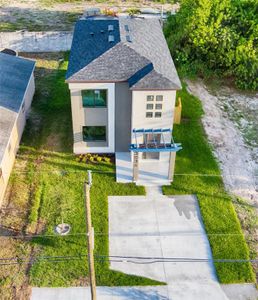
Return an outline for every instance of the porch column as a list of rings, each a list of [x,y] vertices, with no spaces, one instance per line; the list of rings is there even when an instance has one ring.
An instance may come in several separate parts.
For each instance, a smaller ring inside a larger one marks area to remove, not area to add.
[[[173,181],[174,173],[175,164],[176,152],[170,152],[169,161],[168,177],[169,180],[172,181]]]
[[[138,179],[139,169],[138,152],[133,152],[133,182],[136,182]]]

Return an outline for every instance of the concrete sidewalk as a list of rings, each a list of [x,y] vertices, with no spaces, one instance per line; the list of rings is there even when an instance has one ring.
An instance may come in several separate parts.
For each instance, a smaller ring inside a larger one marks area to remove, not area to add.
[[[167,300],[167,296],[166,286],[160,287],[97,287],[97,299],[106,300],[142,300],[146,299],[151,300],[156,300],[158,299]],[[32,292],[30,300],[86,300],[90,300],[91,298],[90,288],[86,287],[71,287],[69,288],[32,288]]]
[[[163,196],[157,188],[149,187],[147,196],[119,196],[109,197],[109,255],[116,256],[147,257],[176,258],[201,258],[213,260],[208,240],[201,219],[198,203],[195,197],[190,195],[178,196]],[[145,260],[135,259],[131,259],[132,263],[124,262],[111,262],[111,268],[125,273],[148,277],[168,284],[166,293],[161,296],[167,299],[180,300],[184,299],[195,300],[205,299],[223,300],[228,299],[221,288],[216,277],[215,270],[212,261],[208,262],[166,262],[162,261],[153,263],[153,259]]]
[[[97,295],[98,299],[105,300],[140,300],[144,299],[149,300],[156,300],[160,299],[163,300],[168,299],[168,290],[166,286],[147,286],[143,287],[97,287]],[[31,300],[89,300],[91,299],[89,287],[80,287],[58,288],[37,288],[33,287],[32,290]],[[227,296],[229,300],[258,300],[258,294],[254,284],[230,284],[228,285],[223,285],[222,287]],[[189,286],[185,285],[176,285],[171,292],[180,294],[180,290],[181,291],[186,288],[189,289]],[[199,286],[200,289],[206,289],[206,285],[201,285],[203,286]],[[203,298],[200,300],[209,300],[209,298]]]

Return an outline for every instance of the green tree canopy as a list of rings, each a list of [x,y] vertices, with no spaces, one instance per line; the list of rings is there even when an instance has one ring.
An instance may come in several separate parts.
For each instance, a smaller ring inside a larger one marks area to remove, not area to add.
[[[203,73],[204,69],[217,72],[226,76],[233,76],[237,85],[242,88],[257,89],[258,85],[258,59],[257,52],[258,30],[258,2],[255,0],[181,0],[181,7],[178,13],[174,16],[170,16],[164,30],[168,41],[169,46],[176,63],[182,66],[187,66],[189,70],[199,73]]]

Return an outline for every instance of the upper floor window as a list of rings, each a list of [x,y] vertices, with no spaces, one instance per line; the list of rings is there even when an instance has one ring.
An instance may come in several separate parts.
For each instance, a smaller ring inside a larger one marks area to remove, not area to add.
[[[154,101],[154,96],[152,95],[147,95],[147,101]]]
[[[161,118],[162,116],[163,102],[162,104],[163,99],[163,95],[155,95],[157,96],[151,95],[147,95],[146,100],[147,100],[146,107],[147,112],[146,113],[146,118],[153,118],[155,115],[155,118]],[[150,103],[151,102],[153,103]]]
[[[97,89],[95,90],[82,90],[82,99],[83,107],[107,107],[107,90],[103,90]]]
[[[156,101],[163,101],[163,95],[157,95],[156,97]]]
[[[155,109],[158,110],[162,110],[162,104],[160,103],[156,104],[155,105]]]
[[[147,110],[152,110],[153,108],[153,104],[147,104],[146,107]]]

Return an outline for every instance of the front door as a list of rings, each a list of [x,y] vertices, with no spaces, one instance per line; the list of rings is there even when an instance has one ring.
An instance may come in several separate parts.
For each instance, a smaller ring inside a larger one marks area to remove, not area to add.
[[[162,134],[155,134],[147,133],[149,134],[144,134],[144,140],[147,145],[150,144],[156,143],[160,143],[161,135]],[[159,160],[160,154],[159,152],[143,152],[142,155],[142,159],[155,160]]]

